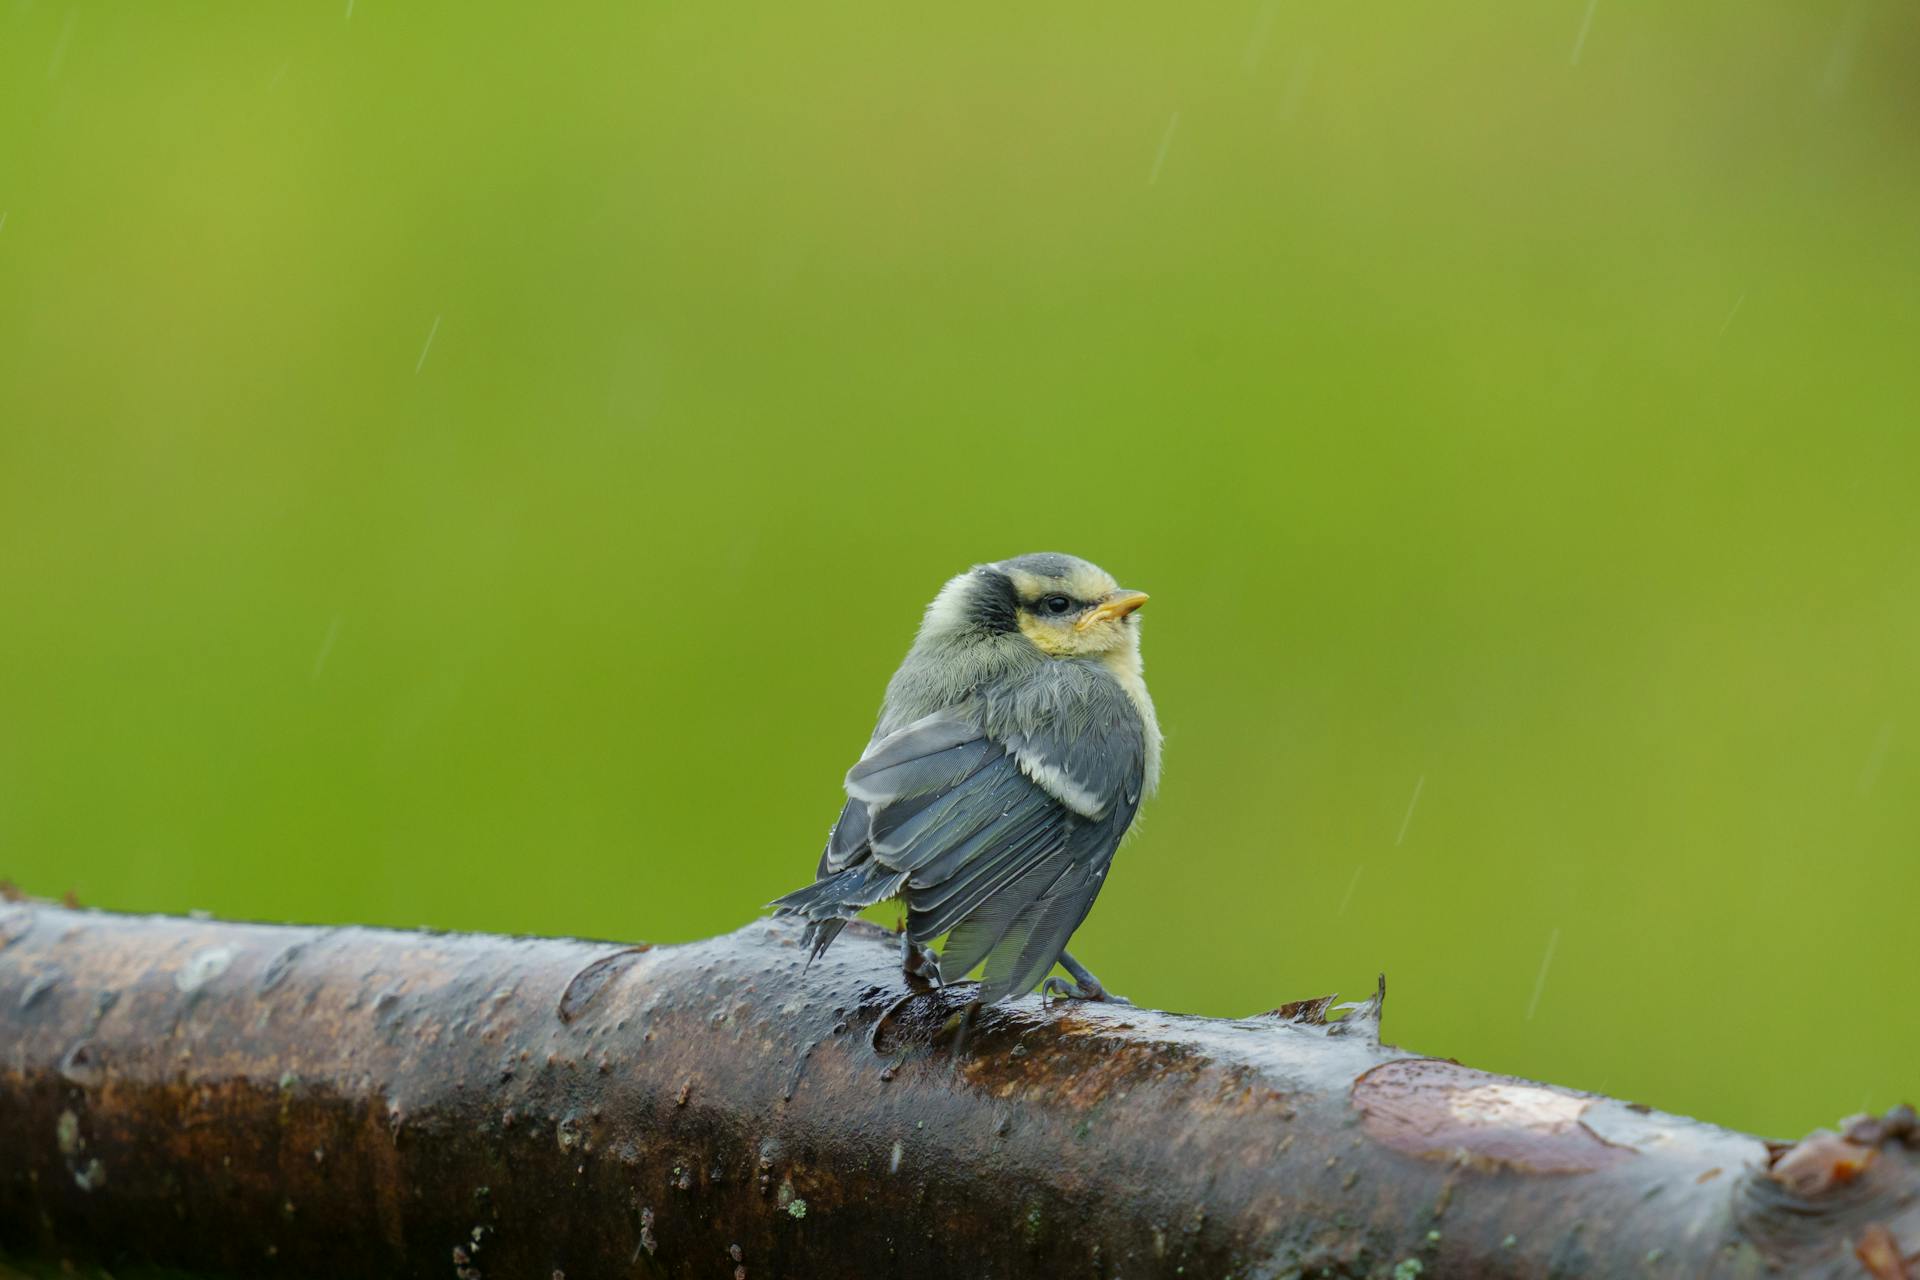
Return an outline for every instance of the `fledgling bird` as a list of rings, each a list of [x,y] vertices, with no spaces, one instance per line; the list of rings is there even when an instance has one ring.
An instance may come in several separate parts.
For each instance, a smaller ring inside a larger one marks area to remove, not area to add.
[[[1059,962],[1075,980],[1048,979],[1048,990],[1096,999],[1109,998],[1100,983],[1064,949],[1101,888],[1117,847],[1159,776],[1161,736],[1142,674],[1136,611],[1148,599],[1083,559],[1039,552],[976,567],[949,580],[929,606],[916,640],[890,682],[871,743],[844,779],[847,800],[820,859],[816,881],[772,904],[807,921],[806,939],[818,957],[860,909],[897,897],[907,905],[902,958],[909,972],[962,977],[985,960],[980,1000],[990,1002],[1026,994]],[[921,949],[944,933],[950,936],[936,964]]]

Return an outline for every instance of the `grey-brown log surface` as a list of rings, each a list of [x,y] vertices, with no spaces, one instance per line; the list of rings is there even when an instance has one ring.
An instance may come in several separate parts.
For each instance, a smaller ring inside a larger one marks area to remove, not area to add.
[[[122,916],[20,902],[0,907],[0,1248],[19,1256],[113,1265],[146,1261],[231,1276],[804,1278],[1165,1277],[1876,1276],[1908,1276],[1920,1234],[1920,1136],[1906,1108],[1786,1147],[1618,1101],[1420,1057],[1379,1042],[1376,1002],[1329,1024],[1321,1001],[1235,1021],[1031,998],[965,1019],[966,987],[916,992],[903,985],[892,938],[863,925],[809,970],[794,927],[766,920],[710,941],[667,947]]]

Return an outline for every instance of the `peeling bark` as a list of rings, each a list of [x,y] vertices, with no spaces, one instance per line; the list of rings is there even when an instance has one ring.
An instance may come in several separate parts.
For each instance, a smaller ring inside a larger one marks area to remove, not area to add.
[[[1219,1277],[1920,1276],[1920,1131],[1905,1108],[1790,1148],[1589,1094],[1418,1057],[1378,1042],[1378,1000],[1331,1024],[1320,1001],[1233,1021],[1030,999],[965,1018],[966,988],[916,993],[903,985],[891,936],[859,926],[809,971],[793,927],[767,920],[710,941],[669,947],[136,918],[17,903],[0,906],[0,1246],[20,1256],[166,1264],[237,1276],[553,1277]]]

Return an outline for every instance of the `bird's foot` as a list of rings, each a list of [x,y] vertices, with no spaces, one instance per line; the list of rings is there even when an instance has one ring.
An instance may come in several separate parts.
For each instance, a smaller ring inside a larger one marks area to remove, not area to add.
[[[903,931],[901,935],[902,942],[901,961],[903,974],[909,986],[915,990],[924,992],[944,985],[937,955],[929,949],[916,944]]]
[[[1072,978],[1050,977],[1042,984],[1041,991],[1044,996],[1131,1005],[1131,1001],[1110,991],[1084,966],[1064,951],[1059,958],[1060,965],[1070,974]]]

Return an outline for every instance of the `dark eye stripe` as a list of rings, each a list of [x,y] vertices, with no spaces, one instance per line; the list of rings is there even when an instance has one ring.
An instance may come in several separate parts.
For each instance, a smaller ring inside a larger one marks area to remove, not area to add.
[[[1006,575],[990,568],[976,569],[981,585],[972,593],[971,606],[972,620],[980,629],[989,632],[1011,632],[1017,630],[1019,601],[1012,581]]]

